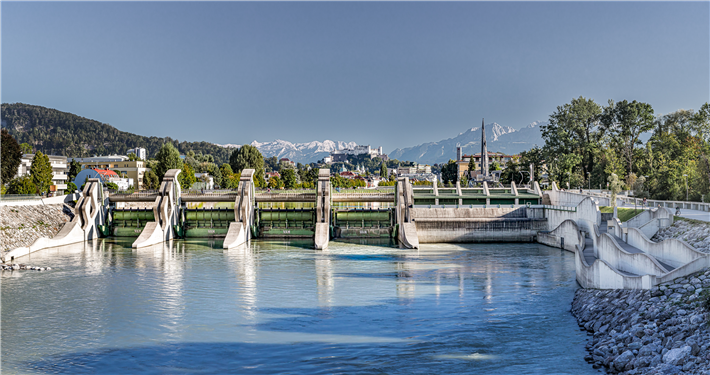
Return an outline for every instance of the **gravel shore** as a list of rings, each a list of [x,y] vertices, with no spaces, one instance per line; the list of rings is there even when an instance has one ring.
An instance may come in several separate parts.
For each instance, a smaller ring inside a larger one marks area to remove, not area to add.
[[[70,221],[73,215],[69,207],[62,204],[47,205],[9,206],[0,206],[0,252],[4,253],[15,248],[30,245],[39,237],[46,237],[50,238],[57,234],[66,222]]]
[[[670,227],[660,230],[651,240],[655,242],[660,242],[666,239],[673,238],[685,241],[699,251],[710,253],[710,223],[699,223],[676,219]]]
[[[581,328],[593,334],[587,346],[589,353],[585,358],[596,368],[604,368],[608,373],[633,374],[710,374],[710,330],[708,325],[710,288],[710,269],[699,273],[675,280],[650,290],[607,290],[581,289],[576,292],[571,312],[576,317]]]

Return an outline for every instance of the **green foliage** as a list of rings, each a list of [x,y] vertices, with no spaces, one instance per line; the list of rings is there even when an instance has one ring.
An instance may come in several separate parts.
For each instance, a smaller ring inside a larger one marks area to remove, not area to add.
[[[130,161],[137,161],[142,160],[137,156],[134,154],[136,153],[130,153],[127,155]]]
[[[195,182],[197,182],[194,171],[189,163],[184,163],[180,174],[178,174],[178,178],[180,185],[181,189],[190,189]]]
[[[644,211],[643,209],[637,208],[639,209],[629,208],[617,208],[617,213],[618,217],[621,222],[625,222],[631,219]],[[600,213],[613,213],[613,207],[607,206],[600,206]]]
[[[290,168],[286,169],[282,169],[282,170],[281,174],[285,189],[294,189],[297,185],[298,182],[296,176],[294,169]]]
[[[160,180],[162,180],[166,172],[171,169],[182,169],[183,164],[180,158],[179,152],[175,148],[171,143],[165,143],[160,149],[157,153],[155,158],[157,162],[154,171]]]
[[[382,179],[387,178],[387,167],[385,163],[383,162],[381,165],[380,170],[380,175]]]
[[[621,149],[623,155],[627,163],[626,176],[633,172],[634,151],[636,146],[641,144],[640,138],[641,134],[654,128],[654,112],[650,104],[635,101],[629,102],[626,100],[616,103],[613,100],[609,100],[609,105],[605,107],[601,119],[601,123],[611,141],[617,148]]]
[[[49,188],[52,184],[52,176],[53,178],[52,168],[48,156],[39,151],[34,155],[30,171],[30,175],[40,194],[50,191]]]
[[[2,129],[1,133],[0,148],[0,167],[1,171],[0,182],[3,185],[10,181],[17,173],[21,161],[22,153],[20,146],[16,140],[10,134],[6,129]]]
[[[220,171],[224,179],[232,175],[233,173],[233,171],[230,165],[226,163],[225,163],[220,166]]]
[[[284,185],[283,181],[278,177],[274,176],[269,179],[267,187],[274,189],[280,189],[285,186]]]
[[[518,182],[518,178],[523,178],[519,176],[520,169],[520,165],[514,160],[510,160],[506,165],[501,174],[500,178],[500,182],[504,184],[510,184],[514,181]]]
[[[117,191],[119,188],[117,184],[109,181],[108,181],[103,184],[108,190],[110,190]]]
[[[78,188],[74,183],[70,181],[70,182],[67,183],[67,187],[66,192],[68,194],[74,193]]]
[[[22,143],[21,145],[20,143],[20,148],[23,154],[28,154],[33,153],[33,149],[32,146],[27,143]]]
[[[458,169],[457,165],[455,161],[450,159],[448,163],[443,166],[441,170],[442,182],[447,183],[455,183],[458,179]]]
[[[378,186],[395,186],[396,182],[394,181],[382,181],[378,183]]]
[[[8,188],[8,194],[18,194],[29,195],[36,194],[37,190],[36,186],[33,181],[32,177],[28,175],[23,175],[25,176],[18,177],[10,181]]]
[[[149,170],[144,174],[143,179],[143,188],[147,190],[157,190],[159,187],[159,179],[156,173],[151,170]]]
[[[254,182],[257,187],[265,187],[264,172],[264,159],[262,155],[256,147],[249,145],[243,145],[243,146],[233,151],[229,159],[229,163],[233,170],[240,174],[244,169],[248,169],[250,168],[255,170],[253,178]]]
[[[468,170],[469,176],[472,176],[474,171],[476,170],[476,164],[473,157],[471,157],[468,164]]]
[[[502,170],[502,168],[498,162],[494,161],[493,161],[490,166],[489,169],[491,171],[495,171]]]
[[[576,164],[568,166],[568,171],[585,175],[594,168],[594,153],[600,148],[599,144],[602,134],[600,127],[601,107],[591,99],[580,96],[569,103],[557,107],[557,110],[550,115],[549,124],[541,126],[542,136],[545,141],[544,154],[546,159],[552,160],[556,157],[573,153],[580,156]],[[528,163],[521,163],[527,167]],[[577,168],[581,171],[576,172]]]
[[[82,168],[81,164],[77,161],[75,160],[71,160],[69,167],[68,180],[73,180],[76,176],[77,174],[81,172]]]
[[[617,175],[613,172],[608,178],[608,189],[609,189],[611,193],[611,197],[612,207],[616,206],[616,201],[617,195],[622,189],[622,183],[619,179]]]

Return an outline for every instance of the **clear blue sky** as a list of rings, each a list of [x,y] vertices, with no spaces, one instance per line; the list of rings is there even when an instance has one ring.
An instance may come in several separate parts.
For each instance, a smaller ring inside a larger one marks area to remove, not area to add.
[[[608,2],[520,2],[508,3],[486,2],[371,2],[339,3],[317,2],[67,2],[1,2],[2,102],[20,102],[50,107],[108,123],[120,129],[143,135],[168,136],[182,140],[233,143],[282,139],[297,142],[328,139],[350,141],[384,147],[386,151],[450,137],[480,124],[481,118],[516,128],[547,118],[559,106],[581,95],[605,105],[608,99],[650,102],[658,115],[682,108],[698,109],[710,97],[710,3]]]

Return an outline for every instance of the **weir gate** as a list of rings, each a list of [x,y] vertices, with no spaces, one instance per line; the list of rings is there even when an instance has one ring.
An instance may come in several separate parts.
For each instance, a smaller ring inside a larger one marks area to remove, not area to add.
[[[539,188],[517,190],[514,184],[509,188],[489,189],[485,183],[482,188],[439,188],[435,186],[413,187],[408,178],[399,178],[394,187],[382,189],[337,190],[331,187],[329,170],[320,170],[317,186],[312,190],[282,191],[255,190],[252,179],[253,170],[247,169],[242,172],[238,189],[203,193],[197,192],[182,192],[177,181],[178,170],[170,170],[159,191],[108,195],[105,222],[98,227],[103,236],[136,237],[133,247],[142,247],[173,238],[225,237],[224,248],[235,247],[252,239],[287,238],[313,238],[317,250],[326,248],[329,240],[343,238],[394,238],[404,247],[417,248],[421,242],[533,241],[538,231],[548,229],[546,219],[542,215],[532,212],[542,199]],[[159,235],[154,233],[158,227],[163,229]],[[496,231],[505,233],[492,235]]]

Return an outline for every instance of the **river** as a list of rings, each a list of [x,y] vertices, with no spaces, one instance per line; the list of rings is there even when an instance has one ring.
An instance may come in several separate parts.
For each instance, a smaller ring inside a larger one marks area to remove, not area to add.
[[[417,250],[402,250],[387,242],[331,242],[328,251],[311,250],[312,241],[254,241],[250,247],[225,251],[219,241],[183,241],[136,250],[130,248],[132,240],[107,239],[40,251],[18,261],[30,265],[53,267],[51,271],[1,271],[2,374],[226,374],[318,374],[322,373],[397,374],[588,374],[599,373],[584,361],[586,336],[569,312],[576,285],[573,253],[536,244],[428,244]]]

